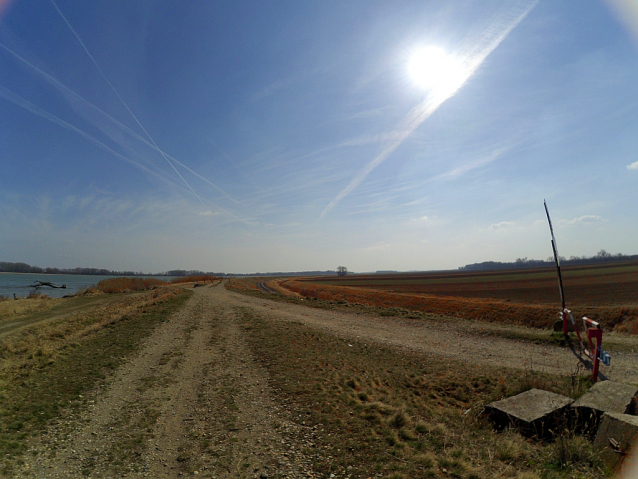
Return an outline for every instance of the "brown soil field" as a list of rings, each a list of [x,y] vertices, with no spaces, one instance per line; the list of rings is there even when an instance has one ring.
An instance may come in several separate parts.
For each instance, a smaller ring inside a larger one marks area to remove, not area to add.
[[[539,328],[551,328],[561,307],[555,269],[549,268],[499,271],[418,273],[367,275],[353,275],[345,277],[329,277],[297,278],[278,282],[282,287],[306,297],[366,304],[387,308],[393,307],[482,321],[516,324]],[[606,329],[638,335],[638,262],[624,262],[562,268],[566,302],[576,318],[584,316],[599,321]]]
[[[442,296],[455,296],[471,298],[485,298],[506,300],[530,304],[548,304],[555,305],[559,300],[557,277],[555,268],[534,268],[526,269],[468,272],[458,271],[423,273],[404,273],[377,275],[355,275],[344,277],[325,277],[308,279],[311,283],[369,288],[398,293],[430,294]],[[578,266],[561,267],[566,298],[574,304],[599,306],[603,305],[634,304],[638,301],[638,261]]]

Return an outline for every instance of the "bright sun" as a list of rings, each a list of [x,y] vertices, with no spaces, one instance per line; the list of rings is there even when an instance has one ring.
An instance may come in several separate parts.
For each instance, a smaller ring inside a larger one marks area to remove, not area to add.
[[[414,53],[411,58],[408,67],[408,71],[412,81],[423,89],[444,94],[453,92],[460,87],[467,78],[467,71],[459,60],[448,54],[441,48],[433,46],[427,46],[421,48]]]

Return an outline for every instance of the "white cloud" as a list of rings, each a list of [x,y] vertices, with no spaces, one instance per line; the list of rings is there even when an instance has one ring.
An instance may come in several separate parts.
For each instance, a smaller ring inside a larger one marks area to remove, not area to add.
[[[381,251],[379,250],[385,251],[391,248],[390,244],[386,242],[380,242],[366,248],[364,249],[367,251]]]
[[[442,179],[455,179],[473,170],[487,165],[500,158],[502,154],[506,152],[509,148],[505,147],[500,147],[487,154],[456,168],[432,178],[432,181]]]
[[[354,114],[350,116],[347,120],[365,119],[376,118],[381,116],[388,107],[382,107],[380,108],[376,108],[363,111]]]
[[[628,165],[627,164],[627,169],[632,170],[638,170],[638,161],[637,161]]]
[[[571,225],[582,224],[586,224],[600,222],[605,222],[606,220],[600,216],[596,215],[583,215],[583,216],[569,220],[565,220],[559,221],[559,224]]]
[[[504,221],[490,225],[489,229],[494,230],[501,229],[513,226],[517,223],[509,221],[508,221]]]
[[[205,211],[201,212],[199,212],[199,215],[202,216],[215,216],[220,214],[219,212]]]

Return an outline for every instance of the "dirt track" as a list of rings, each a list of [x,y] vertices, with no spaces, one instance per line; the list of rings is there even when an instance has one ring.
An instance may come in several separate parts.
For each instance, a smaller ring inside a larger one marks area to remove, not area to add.
[[[358,316],[269,301],[228,292],[221,286],[199,288],[182,309],[159,327],[145,342],[137,356],[117,372],[105,389],[85,398],[89,406],[81,417],[65,417],[59,420],[33,446],[20,473],[24,477],[77,477],[83,474],[93,477],[175,477],[183,475],[224,478],[318,477],[310,469],[309,460],[300,453],[302,443],[306,444],[322,432],[293,422],[283,402],[269,386],[267,372],[253,360],[239,324],[238,307],[249,308],[257,315],[268,320],[298,322],[333,334],[340,339],[382,343],[413,349],[459,360],[569,374],[575,371],[578,361],[569,350],[480,335],[460,321],[416,321]],[[638,384],[638,355],[634,353],[614,354],[613,366],[602,371],[610,378]]]

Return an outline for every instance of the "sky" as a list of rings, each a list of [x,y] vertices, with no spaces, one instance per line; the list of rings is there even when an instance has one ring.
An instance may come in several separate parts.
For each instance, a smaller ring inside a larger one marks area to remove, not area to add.
[[[592,256],[602,249],[611,253],[638,254],[638,10],[630,1],[512,0],[277,1],[41,0],[0,0],[0,260],[49,267],[86,267],[153,272],[182,269],[235,273],[330,270],[342,265],[355,272],[454,269],[469,263],[551,257],[552,251],[543,201],[547,202],[561,256]]]

